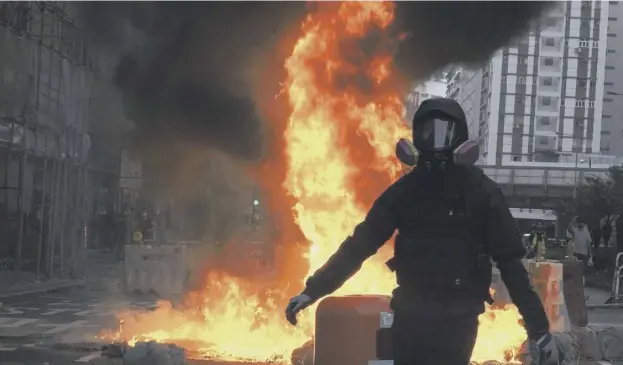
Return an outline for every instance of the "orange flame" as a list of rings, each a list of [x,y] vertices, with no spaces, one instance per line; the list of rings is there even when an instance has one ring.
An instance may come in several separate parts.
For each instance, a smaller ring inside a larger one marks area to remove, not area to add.
[[[396,140],[411,134],[402,119],[403,111],[397,77],[391,70],[392,41],[386,29],[393,20],[394,5],[387,2],[316,3],[317,9],[308,16],[302,25],[302,34],[285,63],[286,79],[282,84],[282,93],[287,97],[291,111],[283,135],[285,139],[286,174],[281,191],[270,191],[271,194],[287,194],[295,200],[292,210],[296,223],[311,245],[306,255],[310,265],[310,273],[322,265],[365,216],[366,209],[377,195],[395,179],[401,168],[393,156]],[[313,308],[301,314],[299,327],[291,327],[283,319],[283,303],[278,303],[270,289],[258,289],[258,282],[246,282],[224,274],[210,273],[205,290],[190,294],[186,300],[188,310],[177,310],[167,303],[161,303],[159,309],[148,313],[122,313],[123,329],[109,338],[129,341],[152,340],[178,343],[197,353],[220,359],[251,361],[287,361],[292,351],[313,335]],[[520,316],[514,306],[496,310],[489,309],[480,318],[479,334],[473,357],[473,361],[508,360],[526,337],[525,331],[518,323]],[[387,247],[363,265],[362,270],[339,290],[336,294],[390,294],[395,285],[395,278],[383,264],[392,252]],[[295,277],[288,281],[302,283],[304,277]],[[367,54],[362,51],[361,42],[366,43]]]

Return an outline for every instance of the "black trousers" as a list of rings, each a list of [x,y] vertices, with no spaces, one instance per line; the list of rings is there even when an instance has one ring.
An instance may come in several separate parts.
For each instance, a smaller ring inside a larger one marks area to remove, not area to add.
[[[392,327],[392,337],[394,365],[469,365],[478,332],[478,314],[472,314],[445,318],[437,316],[429,317],[424,313],[417,315],[395,313],[394,321]]]
[[[580,261],[582,261],[585,272],[587,268],[588,267],[589,257],[590,256],[582,254],[576,253],[572,254]]]

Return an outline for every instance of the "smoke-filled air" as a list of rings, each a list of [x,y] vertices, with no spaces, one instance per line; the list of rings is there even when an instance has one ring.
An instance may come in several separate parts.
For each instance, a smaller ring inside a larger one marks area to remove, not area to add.
[[[227,155],[227,162],[257,181],[271,216],[279,221],[273,280],[240,277],[228,270],[236,265],[236,254],[228,255],[226,262],[206,262],[201,283],[176,306],[163,302],[156,311],[119,313],[121,324],[117,332],[101,334],[104,338],[132,341],[153,340],[180,344],[197,356],[225,359],[288,362],[292,351],[313,337],[314,307],[303,312],[298,327],[289,326],[282,313],[288,298],[302,289],[306,277],[323,264],[362,219],[374,199],[396,178],[401,168],[393,153],[396,141],[411,134],[403,120],[403,94],[411,84],[452,63],[480,64],[497,49],[528,30],[531,21],[537,19],[550,4],[539,2],[335,2],[301,3],[241,2],[176,3],[87,3],[83,11],[92,18],[90,31],[98,42],[115,50],[122,46],[114,79],[125,100],[125,113],[137,126],[136,140],[146,160],[154,160],[161,190],[189,184],[188,178],[202,180],[191,173],[215,155]],[[526,336],[515,306],[489,309],[481,317],[474,361],[511,359]],[[389,243],[340,289],[337,294],[389,294],[396,285],[394,275],[383,265],[393,250]]]

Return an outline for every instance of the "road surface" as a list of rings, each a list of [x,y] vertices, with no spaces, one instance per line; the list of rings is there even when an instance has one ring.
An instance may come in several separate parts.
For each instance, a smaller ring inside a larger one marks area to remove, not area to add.
[[[623,307],[618,309],[592,309],[588,311],[589,323],[596,324],[616,324],[623,325]],[[590,288],[585,288],[585,295],[588,296],[588,304],[604,304],[609,297],[609,293],[603,290]]]

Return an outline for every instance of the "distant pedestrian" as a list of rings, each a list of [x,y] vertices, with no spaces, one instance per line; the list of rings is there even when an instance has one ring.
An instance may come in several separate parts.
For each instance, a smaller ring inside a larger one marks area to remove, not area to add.
[[[156,224],[154,220],[148,214],[147,210],[143,210],[141,213],[141,217],[139,223],[139,230],[142,234],[143,240],[155,240],[155,234]]]
[[[578,260],[582,261],[585,269],[589,266],[589,262],[592,256],[592,238],[589,230],[586,225],[582,220],[578,218],[575,223],[575,227],[571,227],[571,232],[574,248],[574,255]]]
[[[606,217],[603,224],[602,230],[602,234],[603,242],[605,247],[609,247],[610,241],[612,236],[613,226],[612,228],[612,223],[610,217]]]

